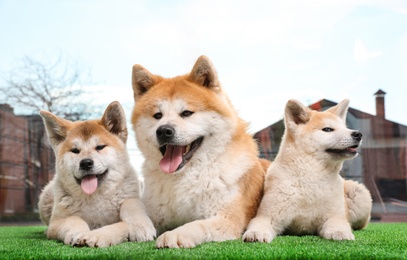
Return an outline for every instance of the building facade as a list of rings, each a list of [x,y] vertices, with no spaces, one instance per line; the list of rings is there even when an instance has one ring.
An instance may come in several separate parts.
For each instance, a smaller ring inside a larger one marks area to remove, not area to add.
[[[13,113],[13,108],[6,104],[0,104],[0,215],[11,215],[32,212],[36,212],[38,199],[41,190],[52,177],[54,173],[54,154],[48,142],[44,126],[40,115],[26,116],[18,116]]]

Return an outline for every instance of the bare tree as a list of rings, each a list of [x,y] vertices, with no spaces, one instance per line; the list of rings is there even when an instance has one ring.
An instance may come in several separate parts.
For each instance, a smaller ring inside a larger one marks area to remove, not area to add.
[[[55,62],[47,63],[31,57],[25,56],[19,61],[17,66],[8,73],[6,77],[3,77],[5,83],[0,86],[0,93],[2,93],[3,102],[11,104],[15,107],[27,113],[37,114],[40,109],[47,110],[59,116],[72,120],[77,120],[87,118],[91,115],[91,108],[89,103],[80,98],[84,93],[83,86],[84,80],[88,80],[89,75],[88,70],[82,69],[77,62],[73,62],[62,55],[59,55]]]

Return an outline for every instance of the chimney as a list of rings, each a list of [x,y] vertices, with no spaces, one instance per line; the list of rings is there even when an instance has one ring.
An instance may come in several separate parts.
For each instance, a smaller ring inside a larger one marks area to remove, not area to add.
[[[374,94],[376,97],[376,116],[381,118],[384,119],[385,117],[385,95],[386,93],[380,89]]]

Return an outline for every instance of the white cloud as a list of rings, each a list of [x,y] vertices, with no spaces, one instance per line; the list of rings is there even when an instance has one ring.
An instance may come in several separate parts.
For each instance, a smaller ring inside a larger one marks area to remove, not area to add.
[[[355,41],[354,48],[354,58],[358,64],[365,64],[367,61],[378,57],[382,55],[382,52],[380,51],[369,51],[360,38]]]

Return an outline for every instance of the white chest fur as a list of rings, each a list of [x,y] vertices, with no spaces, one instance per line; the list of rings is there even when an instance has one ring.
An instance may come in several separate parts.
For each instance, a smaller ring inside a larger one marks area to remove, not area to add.
[[[174,175],[165,174],[158,170],[150,172],[148,176],[145,176],[145,192],[143,196],[143,200],[146,205],[149,214],[159,233],[179,226],[194,220],[207,218],[216,214],[224,204],[234,199],[237,195],[238,186],[227,183],[222,179],[221,172],[214,171],[215,167],[210,170],[205,168],[200,171],[191,171]]]

